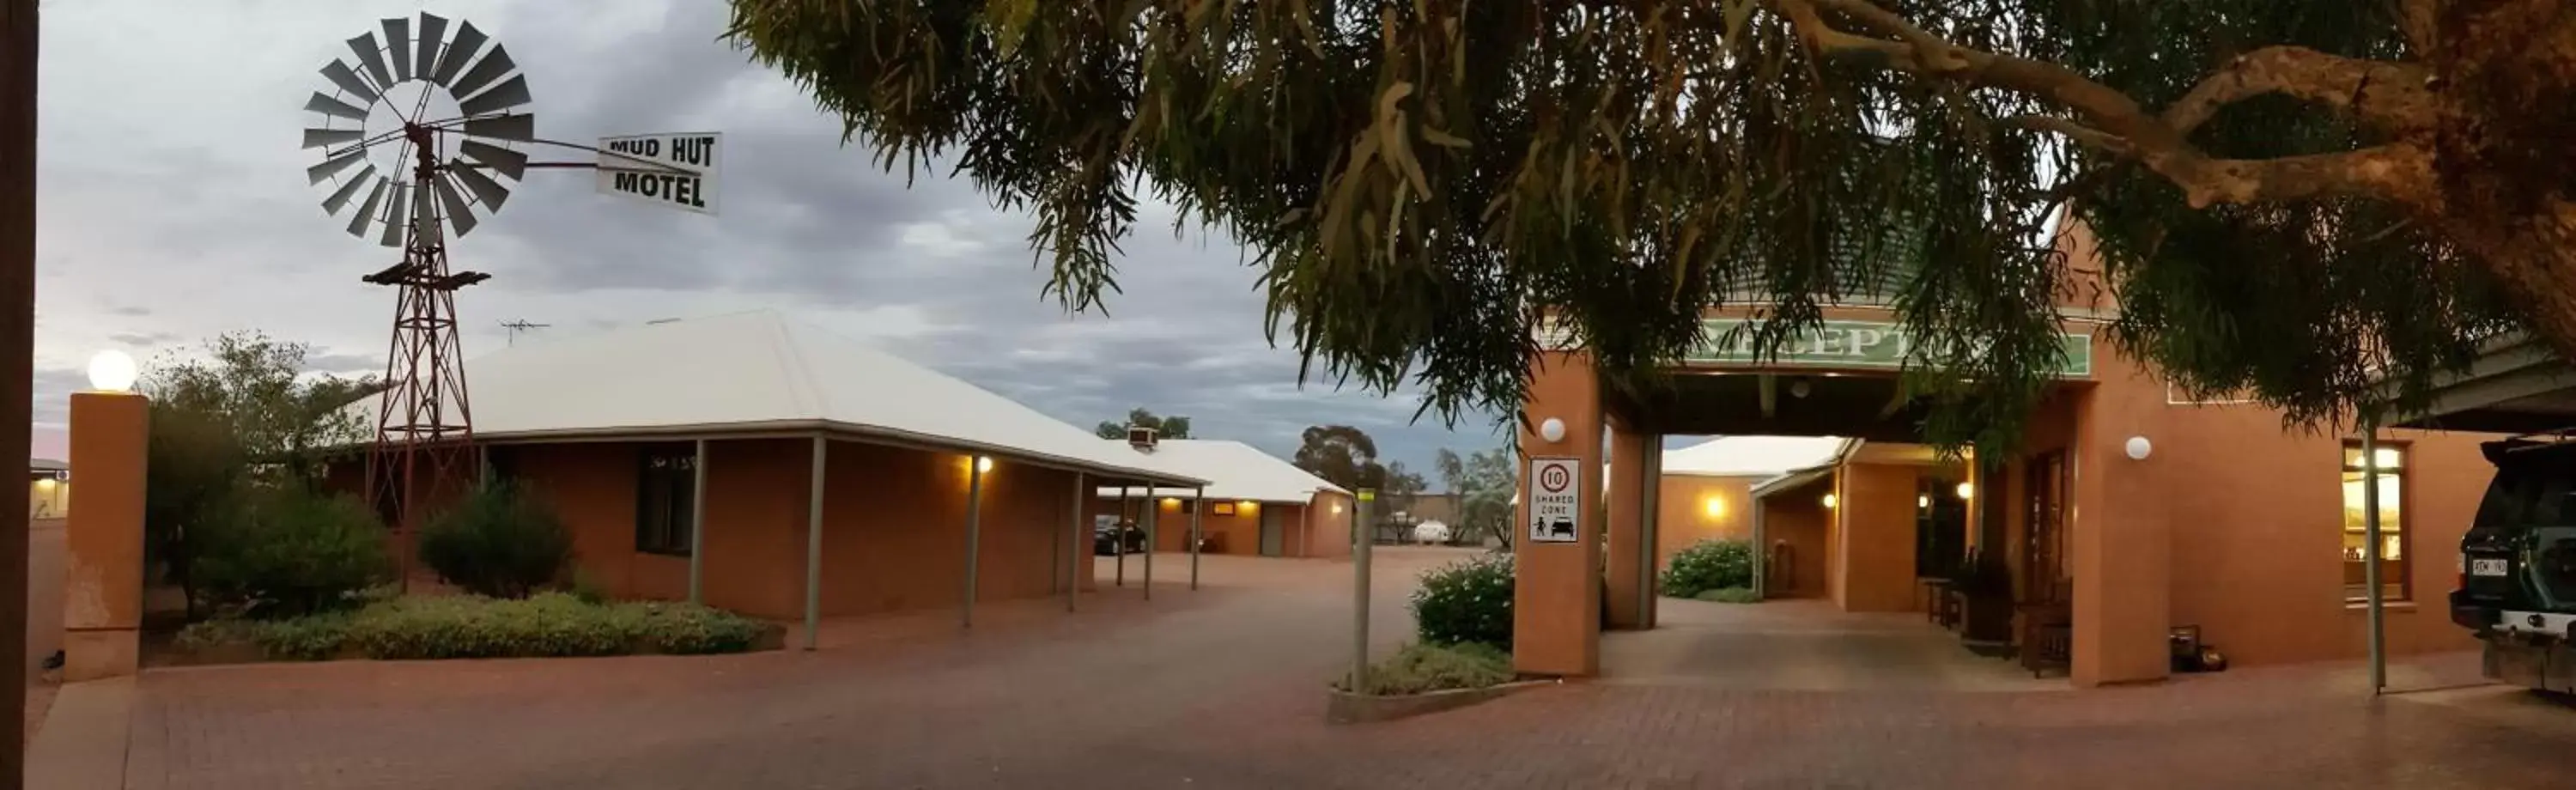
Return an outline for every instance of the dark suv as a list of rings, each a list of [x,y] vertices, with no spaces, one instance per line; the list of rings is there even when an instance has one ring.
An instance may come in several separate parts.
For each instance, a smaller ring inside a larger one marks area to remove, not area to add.
[[[2576,693],[2576,441],[2513,439],[2482,444],[2484,454],[2497,471],[2460,548],[2459,588],[2449,596],[2453,622],[2477,632],[2486,645],[2486,674],[2500,681],[2564,693]]]

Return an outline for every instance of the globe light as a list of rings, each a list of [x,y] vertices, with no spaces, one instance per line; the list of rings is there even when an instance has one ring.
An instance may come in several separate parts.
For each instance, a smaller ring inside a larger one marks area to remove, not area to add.
[[[985,473],[990,472],[993,466],[993,458],[978,456],[975,462],[975,468],[978,473]]]
[[[129,391],[138,377],[137,365],[131,356],[120,350],[110,349],[99,352],[90,360],[87,371],[89,380],[93,389],[108,392],[122,392]]]
[[[1564,439],[1566,429],[1564,424],[1559,418],[1547,418],[1540,426],[1540,435],[1546,441],[1553,443]]]
[[[2131,460],[2144,460],[2149,457],[2152,451],[2152,444],[2148,438],[2141,436],[2131,436],[2124,444],[2124,452]]]

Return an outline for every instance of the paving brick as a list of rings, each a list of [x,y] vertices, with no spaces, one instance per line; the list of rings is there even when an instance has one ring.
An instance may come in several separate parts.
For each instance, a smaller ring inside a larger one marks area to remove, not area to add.
[[[1930,683],[1764,687],[1733,673],[1725,682],[1689,682],[1688,656],[1740,656],[1752,647],[1706,622],[1645,636],[1660,640],[1735,640],[1718,647],[1652,646],[1640,650],[1666,659],[1651,677],[1549,687],[1450,713],[1363,727],[1324,726],[1322,683],[1347,664],[1348,565],[1211,557],[1199,593],[1167,581],[1148,604],[1132,588],[1086,597],[1077,615],[1050,601],[984,605],[970,634],[947,613],[830,623],[821,651],[704,658],[652,657],[559,661],[373,662],[156,670],[143,675],[129,752],[128,787],[180,790],[339,788],[1394,788],[1679,788],[2038,787],[2053,788],[2564,787],[2576,711],[2498,689],[2468,689],[2373,702],[2350,691],[2344,667],[2264,669],[2193,678],[2160,686],[2080,692],[1976,679],[1972,691]],[[1382,644],[1401,639],[1410,573],[1445,557],[1427,552],[1388,552],[1374,599]]]

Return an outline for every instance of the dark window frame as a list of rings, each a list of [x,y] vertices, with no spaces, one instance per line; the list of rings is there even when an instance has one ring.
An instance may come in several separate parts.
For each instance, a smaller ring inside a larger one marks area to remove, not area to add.
[[[636,457],[636,489],[635,550],[641,553],[684,557],[690,555],[694,536],[696,455],[694,444],[651,445],[640,448]]]

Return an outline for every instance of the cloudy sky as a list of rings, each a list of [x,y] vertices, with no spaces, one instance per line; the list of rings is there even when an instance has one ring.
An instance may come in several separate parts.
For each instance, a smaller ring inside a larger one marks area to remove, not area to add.
[[[540,137],[577,141],[615,134],[717,130],[725,134],[721,217],[696,216],[599,196],[586,173],[535,171],[502,212],[456,245],[455,265],[496,275],[459,297],[468,357],[509,343],[503,320],[545,323],[556,337],[664,319],[768,308],[853,335],[1085,427],[1136,406],[1192,417],[1199,436],[1243,440],[1285,457],[1306,425],[1348,422],[1371,432],[1387,455],[1421,470],[1440,446],[1466,450],[1500,443],[1483,419],[1454,431],[1409,421],[1417,402],[1298,382],[1296,353],[1266,342],[1256,278],[1228,238],[1169,233],[1168,213],[1144,218],[1127,249],[1110,315],[1070,315],[1038,294],[1044,280],[1023,243],[1030,217],[995,210],[966,184],[928,179],[910,186],[839,143],[837,127],[792,86],[719,41],[726,13],[718,0],[352,2],[299,0],[86,0],[44,3],[35,455],[60,457],[65,394],[84,385],[86,360],[100,349],[121,348],[148,362],[226,331],[252,329],[317,346],[316,368],[346,374],[381,372],[393,294],[358,279],[393,262],[392,251],[345,235],[301,172],[320,157],[296,146],[304,98],[327,85],[316,69],[348,52],[342,40],[375,30],[379,18],[428,12],[471,21],[506,46],[532,84]]]

